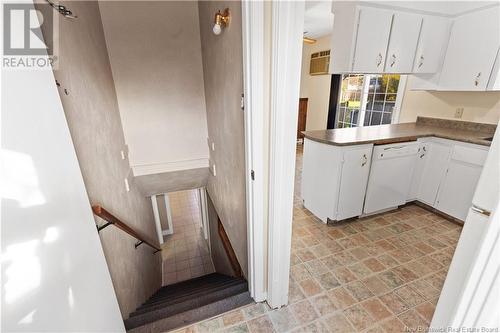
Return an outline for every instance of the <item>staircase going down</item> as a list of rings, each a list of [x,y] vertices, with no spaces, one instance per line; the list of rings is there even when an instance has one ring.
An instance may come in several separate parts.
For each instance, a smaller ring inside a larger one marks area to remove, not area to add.
[[[128,332],[162,332],[185,326],[220,314],[253,302],[248,291],[248,283],[243,279],[214,273],[163,287],[154,294],[125,320],[125,326]]]

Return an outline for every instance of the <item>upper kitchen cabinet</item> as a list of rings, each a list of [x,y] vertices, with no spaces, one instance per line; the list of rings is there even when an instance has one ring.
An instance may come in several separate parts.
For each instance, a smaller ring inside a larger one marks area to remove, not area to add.
[[[352,63],[352,68],[353,72],[370,73],[380,73],[384,71],[384,65],[386,61],[386,56],[388,43],[391,30],[391,24],[393,16],[392,12],[378,9],[364,7],[360,7],[358,11],[358,20],[356,37]]]
[[[466,14],[455,19],[451,33],[449,42],[437,90],[467,91],[477,91],[494,90],[496,86],[488,85],[488,81],[498,81],[498,69],[494,73],[495,63],[500,46],[500,25],[499,27],[500,8],[498,5],[493,7]]]
[[[434,63],[440,64],[444,52],[441,46],[435,51],[435,45],[447,31],[443,32],[439,22],[449,22],[446,18],[439,17],[434,20],[429,19],[425,15],[389,8],[383,8],[358,5],[354,2],[335,1],[332,7],[334,18],[331,47],[332,51],[331,64],[330,68],[332,73],[413,73],[415,65],[415,57],[418,46],[420,51],[419,56],[424,58],[429,57],[425,67],[421,66],[421,72],[435,68]],[[435,31],[425,34],[425,41],[420,41],[422,23],[428,21],[426,28]]]
[[[385,64],[385,68],[384,72],[389,73],[407,73],[412,72],[414,60],[422,22],[422,16],[408,13],[396,12],[393,15],[392,25],[387,53],[387,58]]]
[[[423,16],[422,23],[418,45],[413,68],[413,73],[435,73],[440,71],[448,43],[450,32],[451,20],[444,17],[425,15],[427,16]]]

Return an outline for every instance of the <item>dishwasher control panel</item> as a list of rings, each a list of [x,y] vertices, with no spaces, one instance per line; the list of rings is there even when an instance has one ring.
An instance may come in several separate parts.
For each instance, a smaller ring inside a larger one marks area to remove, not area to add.
[[[375,146],[373,152],[373,157],[376,159],[383,159],[394,158],[398,157],[409,156],[417,154],[419,149],[419,142],[412,142],[410,143],[392,144],[379,146]]]

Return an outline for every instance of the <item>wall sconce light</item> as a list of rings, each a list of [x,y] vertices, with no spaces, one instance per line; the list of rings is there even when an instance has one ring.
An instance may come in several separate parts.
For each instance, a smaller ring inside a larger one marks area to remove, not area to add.
[[[229,25],[230,19],[230,13],[228,8],[226,8],[222,14],[219,10],[216,14],[214,20],[213,33],[218,36],[221,32],[223,27],[227,27]]]

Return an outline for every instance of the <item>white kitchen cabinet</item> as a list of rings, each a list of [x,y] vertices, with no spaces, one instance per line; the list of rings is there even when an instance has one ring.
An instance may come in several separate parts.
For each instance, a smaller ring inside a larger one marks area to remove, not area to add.
[[[388,48],[387,51],[387,58],[385,62],[385,67],[384,72],[389,73],[408,73],[412,72],[418,41],[422,23],[422,16],[420,15],[400,12],[394,12]]]
[[[450,28],[451,22],[449,18],[426,15],[423,18],[417,50],[414,61],[413,70],[414,73],[436,73],[440,71],[448,43],[450,32]]]
[[[488,153],[488,149],[481,146],[469,146],[455,145],[448,166],[447,171],[439,191],[436,202],[435,208],[449,215],[464,221],[467,216],[468,211],[472,204],[472,199],[485,161]]]
[[[304,143],[301,195],[305,207],[325,223],[329,220],[339,220],[358,216],[362,214],[363,203],[369,171],[373,145],[343,146],[336,146],[318,142],[305,138]]]
[[[340,187],[338,199],[337,212],[335,220],[341,220],[352,217],[361,215],[363,211],[363,205],[371,163],[372,146],[361,146],[361,148],[354,146],[349,149],[345,149],[343,154],[342,169],[340,183]]]
[[[353,62],[353,71],[364,73],[380,73],[384,71],[384,66],[391,30],[391,26],[393,15],[392,11],[375,8],[364,7],[360,7],[358,13],[358,22]]]
[[[427,158],[430,144],[427,142],[420,142],[416,160],[413,173],[413,177],[409,192],[408,194],[407,201],[417,200],[417,195],[418,197],[420,183],[425,164],[427,162]]]
[[[451,145],[435,142],[428,142],[424,165],[420,177],[418,188],[417,200],[434,207],[440,184],[446,172],[447,166],[451,151]]]
[[[468,91],[485,91],[491,74],[500,45],[500,21],[499,23],[500,11],[499,6],[495,6],[490,8],[477,11],[458,17],[454,21],[446,54],[439,82],[439,90]]]

